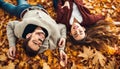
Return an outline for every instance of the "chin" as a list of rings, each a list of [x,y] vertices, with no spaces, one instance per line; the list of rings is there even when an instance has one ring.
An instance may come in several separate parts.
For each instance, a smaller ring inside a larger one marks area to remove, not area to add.
[[[86,37],[84,36],[80,39],[78,40],[82,40]]]

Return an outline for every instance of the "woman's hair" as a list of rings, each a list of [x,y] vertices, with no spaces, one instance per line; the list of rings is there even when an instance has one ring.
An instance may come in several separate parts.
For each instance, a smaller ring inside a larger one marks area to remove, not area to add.
[[[118,31],[116,26],[111,22],[105,21],[106,20],[101,20],[99,21],[94,25],[87,29],[86,34],[88,35],[81,41],[77,41],[73,39],[74,38],[70,36],[70,39],[73,44],[76,44],[74,43],[79,44],[80,44],[80,45],[84,43],[84,45],[88,44],[86,45],[94,47],[97,49],[103,52],[107,52],[111,54],[110,49],[111,47],[111,49],[115,46],[117,45],[118,47],[120,44],[119,38],[118,34],[120,31]]]
[[[22,46],[27,56],[32,57],[34,57],[38,54],[39,50],[37,51],[32,50],[28,45],[28,43],[30,39],[29,37],[27,40],[26,38],[23,42],[23,45]]]
[[[83,40],[75,40],[72,35],[68,34],[69,36],[68,40],[74,45],[82,44],[86,44],[85,40],[86,38],[86,35],[85,38],[81,39]]]

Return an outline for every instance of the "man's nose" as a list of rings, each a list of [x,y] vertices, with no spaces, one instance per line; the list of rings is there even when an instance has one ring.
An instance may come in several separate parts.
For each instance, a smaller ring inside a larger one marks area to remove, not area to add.
[[[40,38],[38,38],[39,43],[40,42],[42,42],[44,41]]]

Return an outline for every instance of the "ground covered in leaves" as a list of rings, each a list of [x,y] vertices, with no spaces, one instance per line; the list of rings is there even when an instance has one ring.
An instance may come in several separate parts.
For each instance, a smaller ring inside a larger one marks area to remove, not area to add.
[[[23,49],[21,47],[22,40],[18,40],[17,43],[17,50],[15,58],[17,59],[13,60],[10,60],[7,56],[6,54],[9,48],[8,45],[8,41],[6,35],[6,26],[8,22],[9,21],[17,19],[13,16],[11,16],[7,13],[1,9],[0,10],[0,69],[120,69],[120,46],[120,25],[114,25],[113,23],[115,20],[117,24],[118,23],[120,22],[120,0],[84,0],[84,2],[85,6],[89,8],[91,12],[91,13],[96,14],[101,13],[104,15],[106,15],[106,19],[105,20],[110,22],[101,21],[96,24],[96,25],[89,28],[88,27],[87,33],[89,33],[88,38],[85,40],[86,42],[82,44],[76,45],[72,44],[69,39],[69,36],[67,40],[65,52],[67,53],[68,57],[68,64],[64,67],[61,66],[59,62],[59,54],[58,49],[53,50],[55,51],[48,50],[41,54],[40,54],[33,58],[27,57],[24,53]],[[52,17],[55,19],[56,17],[55,11],[53,10],[52,1],[50,0],[28,0],[28,1],[31,5],[42,4]],[[4,0],[11,3],[16,4],[16,1],[14,0]]]

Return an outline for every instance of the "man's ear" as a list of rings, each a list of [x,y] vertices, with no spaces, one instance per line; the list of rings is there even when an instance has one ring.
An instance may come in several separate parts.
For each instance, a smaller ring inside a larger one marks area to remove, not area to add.
[[[32,34],[33,33],[28,33],[26,36],[26,38],[30,38]]]
[[[84,31],[86,31],[85,27],[82,27]]]

